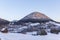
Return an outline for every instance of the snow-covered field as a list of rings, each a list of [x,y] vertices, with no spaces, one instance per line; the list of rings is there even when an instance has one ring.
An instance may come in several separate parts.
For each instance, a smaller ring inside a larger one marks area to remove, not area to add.
[[[34,37],[33,35],[30,34],[36,34],[37,32],[34,31],[34,32],[27,32],[27,34],[21,34],[21,33],[0,33],[0,40],[60,40],[60,33],[59,34],[51,34],[51,33],[48,33],[48,35],[35,35]],[[25,28],[28,28],[24,26],[24,27],[21,27],[20,29],[18,25],[15,25],[14,27],[16,26],[16,27],[18,27],[17,29],[19,30],[16,30],[16,28],[12,28],[15,29],[14,32],[16,31],[17,32],[23,30]],[[56,27],[59,27],[60,28],[60,24],[52,23],[55,24],[59,26],[56,26]],[[37,24],[31,24],[33,26]],[[5,29],[2,29],[2,31]],[[44,28],[45,26],[43,26]],[[52,26],[55,27],[55,26]],[[11,28],[10,29],[11,30]],[[10,25],[11,26],[11,25]],[[13,26],[12,27],[13,27]],[[30,26],[29,26],[30,27]],[[39,27],[40,27],[40,26]],[[48,30],[48,29],[47,29]]]
[[[42,36],[38,35],[40,36],[34,36],[26,34],[14,33],[6,33],[8,34],[4,33],[0,33],[0,39],[3,40],[60,40],[60,34],[52,34],[48,33],[48,35]]]

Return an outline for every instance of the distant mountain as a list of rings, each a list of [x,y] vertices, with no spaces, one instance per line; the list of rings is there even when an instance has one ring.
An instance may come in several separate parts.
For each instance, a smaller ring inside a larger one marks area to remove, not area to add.
[[[3,25],[11,23],[10,22],[1,18],[0,19],[0,25]]]
[[[38,12],[34,12],[26,16],[22,19],[17,22],[37,22],[48,21],[50,20],[50,18],[43,14]]]
[[[44,14],[39,12],[33,12],[31,13],[20,20],[15,24],[17,24],[30,22],[34,23],[39,22],[39,23],[51,21],[55,22],[60,24],[60,22],[57,22],[53,20]]]

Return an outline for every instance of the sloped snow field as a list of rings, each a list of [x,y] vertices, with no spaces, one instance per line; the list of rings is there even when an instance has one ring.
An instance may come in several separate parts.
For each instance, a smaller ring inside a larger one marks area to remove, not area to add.
[[[41,35],[35,36],[34,36],[26,34],[14,33],[6,33],[8,34],[4,33],[0,33],[0,39],[3,40],[60,40],[60,34],[54,34],[48,33],[48,35],[42,36],[43,35],[39,36]]]

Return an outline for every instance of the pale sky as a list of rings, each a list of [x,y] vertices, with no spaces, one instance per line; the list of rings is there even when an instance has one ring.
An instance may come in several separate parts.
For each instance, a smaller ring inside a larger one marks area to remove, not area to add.
[[[60,0],[0,0],[0,18],[2,18],[10,21],[13,20],[18,20],[31,13],[32,12],[37,11],[42,13],[48,16],[52,19],[58,21],[60,21]]]

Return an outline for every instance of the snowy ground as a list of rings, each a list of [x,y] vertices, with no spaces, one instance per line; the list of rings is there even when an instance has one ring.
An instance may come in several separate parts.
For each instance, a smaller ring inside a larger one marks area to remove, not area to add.
[[[34,36],[26,34],[15,33],[11,33],[3,34],[5,33],[0,33],[0,39],[3,40],[60,40],[60,34],[52,34],[48,33],[48,35],[42,36]]]

